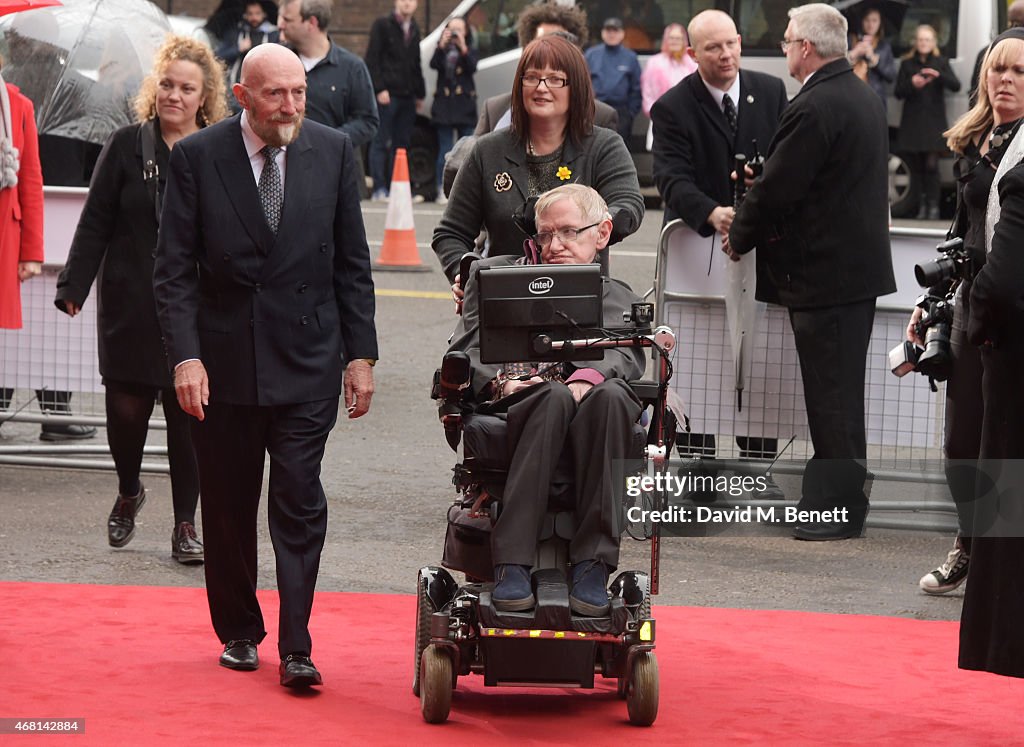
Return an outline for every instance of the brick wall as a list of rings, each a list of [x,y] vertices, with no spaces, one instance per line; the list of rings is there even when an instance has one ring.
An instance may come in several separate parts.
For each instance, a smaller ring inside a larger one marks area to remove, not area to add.
[[[343,2],[335,0],[330,33],[335,42],[360,56],[364,54],[371,24],[376,18],[385,14],[393,8],[393,4],[387,0],[347,0]],[[427,0],[421,0],[415,17],[424,35],[438,25],[457,4],[459,0],[429,0],[429,24],[427,17]],[[219,0],[154,0],[155,4],[165,10],[175,14],[202,17],[208,17],[219,5]]]

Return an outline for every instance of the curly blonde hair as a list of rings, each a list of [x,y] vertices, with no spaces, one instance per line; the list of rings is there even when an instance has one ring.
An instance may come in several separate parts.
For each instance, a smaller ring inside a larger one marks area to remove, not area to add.
[[[135,114],[140,123],[156,118],[156,100],[159,80],[165,73],[169,65],[176,61],[187,61],[195,64],[202,70],[204,102],[196,113],[197,124],[201,127],[217,122],[228,115],[225,91],[225,67],[214,55],[210,48],[198,40],[180,35],[169,34],[154,58],[152,70],[143,81],[135,101]]]

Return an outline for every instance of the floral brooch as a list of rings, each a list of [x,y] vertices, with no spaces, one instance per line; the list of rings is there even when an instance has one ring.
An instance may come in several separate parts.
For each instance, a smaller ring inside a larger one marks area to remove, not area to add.
[[[557,169],[556,175],[561,181],[565,181],[570,179],[572,175],[572,172],[567,166],[563,165]]]

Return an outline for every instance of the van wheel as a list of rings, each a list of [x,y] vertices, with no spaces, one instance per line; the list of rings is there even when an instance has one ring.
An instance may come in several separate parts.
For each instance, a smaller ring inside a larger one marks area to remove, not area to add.
[[[888,161],[888,179],[890,208],[892,217],[898,218],[908,217],[917,210],[918,199],[918,187],[913,180],[913,176],[908,163],[901,156],[890,153]]]

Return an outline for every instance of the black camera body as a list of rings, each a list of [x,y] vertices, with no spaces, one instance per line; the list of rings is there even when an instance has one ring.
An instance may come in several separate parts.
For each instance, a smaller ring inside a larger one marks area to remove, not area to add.
[[[961,238],[956,237],[939,244],[936,249],[942,256],[933,261],[915,265],[915,276],[918,283],[921,287],[928,288],[947,281],[960,281],[969,275],[971,261],[970,253],[965,249]]]
[[[733,168],[737,176],[734,186],[734,207],[739,207],[746,193],[745,172],[745,167],[749,167],[753,174],[753,178],[757,178],[763,173],[765,161],[764,156],[760,154],[756,140],[752,140],[753,154],[749,159],[745,154],[739,153],[735,154]]]

